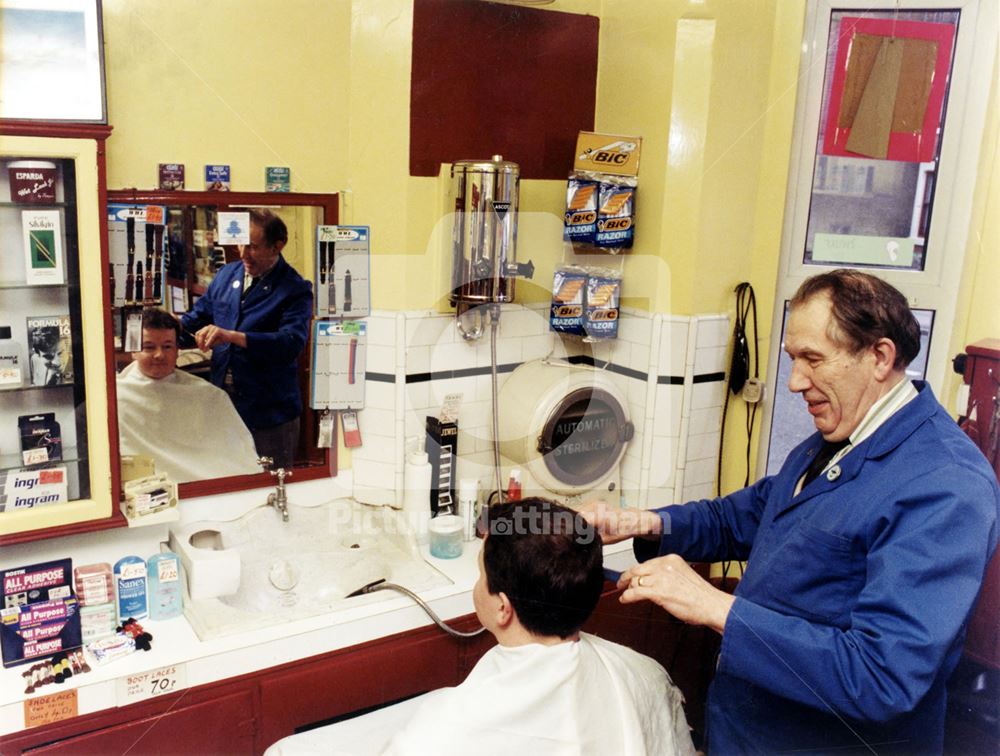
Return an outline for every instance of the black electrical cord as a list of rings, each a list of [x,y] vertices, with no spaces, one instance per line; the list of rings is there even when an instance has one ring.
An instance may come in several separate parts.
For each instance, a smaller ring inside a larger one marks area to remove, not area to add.
[[[719,451],[717,460],[716,495],[722,497],[722,463],[730,393],[737,393],[743,389],[750,372],[750,351],[753,355],[753,365],[752,378],[756,381],[759,377],[759,359],[757,314],[755,293],[750,282],[742,282],[736,286],[736,314],[733,336],[733,356],[731,361],[730,374],[725,394],[720,432]],[[746,446],[745,450],[746,470],[743,486],[748,486],[750,482],[750,464],[753,430],[758,410],[759,402],[747,402],[746,415]],[[730,563],[724,562],[722,568],[722,580],[725,587]],[[752,318],[753,332],[753,341],[747,338],[748,317]],[[744,570],[742,560],[739,564],[741,577]]]

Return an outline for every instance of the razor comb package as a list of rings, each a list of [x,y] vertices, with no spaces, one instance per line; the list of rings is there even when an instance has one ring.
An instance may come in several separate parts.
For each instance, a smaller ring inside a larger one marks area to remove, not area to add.
[[[370,234],[368,226],[343,226],[317,225],[315,293],[314,302],[316,317],[361,318],[370,314],[369,270],[370,266]]]
[[[365,321],[316,321],[313,325],[312,382],[310,407],[319,410],[337,410],[362,409],[364,405],[366,326]]]

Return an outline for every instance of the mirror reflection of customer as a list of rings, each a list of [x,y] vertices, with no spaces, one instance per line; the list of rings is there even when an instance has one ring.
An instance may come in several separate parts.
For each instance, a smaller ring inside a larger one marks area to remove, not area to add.
[[[598,603],[603,587],[602,540],[581,515],[545,499],[529,498],[521,502],[498,505],[488,509],[488,533],[479,556],[479,578],[472,591],[476,616],[500,644],[486,653],[459,686],[432,692],[390,744],[387,754],[606,754],[676,756],[695,754],[680,695],[660,663],[628,648],[580,631]]]
[[[175,482],[180,482],[255,473],[259,471],[253,439],[225,392],[203,379],[176,369],[180,328],[178,321],[166,311],[148,307],[142,314],[142,350],[133,354],[134,360],[116,377],[120,448],[122,455],[141,454],[153,457],[157,473],[164,472]]]
[[[269,210],[250,210],[250,244],[239,247],[241,259],[228,264],[217,272],[205,295],[198,299],[192,311],[180,317],[184,330],[194,334],[198,348],[212,350],[211,381],[229,393],[237,410],[252,434],[259,454],[273,458],[275,467],[291,468],[298,439],[302,400],[298,384],[297,361],[307,341],[312,313],[312,287],[280,254],[289,237],[283,220]]]
[[[622,602],[650,600],[687,623],[711,627],[722,635],[721,650],[708,700],[708,753],[942,753],[948,680],[961,655],[967,622],[996,543],[1000,490],[989,464],[934,397],[928,384],[908,381],[904,369],[919,354],[920,330],[903,294],[879,278],[856,270],[835,270],[806,279],[791,301],[784,349],[792,365],[788,389],[802,395],[818,431],[790,452],[779,472],[727,496],[653,510],[612,510],[594,502],[584,512],[610,542],[635,535],[634,550],[642,563],[621,575]],[[695,573],[685,561],[749,560],[734,596],[719,591]]]

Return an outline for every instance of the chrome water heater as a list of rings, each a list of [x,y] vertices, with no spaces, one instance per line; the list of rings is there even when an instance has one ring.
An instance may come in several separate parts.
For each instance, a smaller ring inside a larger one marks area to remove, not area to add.
[[[516,264],[519,168],[516,163],[506,161],[498,154],[490,160],[461,160],[451,164],[451,195],[455,212],[452,239],[452,272],[450,301],[460,316],[468,309],[482,305],[512,302],[515,294],[515,280],[517,276],[532,277],[534,268],[531,262],[521,265]]]

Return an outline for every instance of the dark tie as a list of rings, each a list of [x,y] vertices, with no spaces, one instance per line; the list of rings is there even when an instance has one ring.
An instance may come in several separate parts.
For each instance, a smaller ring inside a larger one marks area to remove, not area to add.
[[[245,299],[251,290],[259,283],[260,277],[253,277],[251,280],[250,285],[245,288],[242,294],[241,299]]]
[[[837,442],[824,442],[815,456],[808,468],[804,477],[802,485],[803,489],[821,473],[833,457],[842,449],[850,443],[849,439],[845,439]]]

